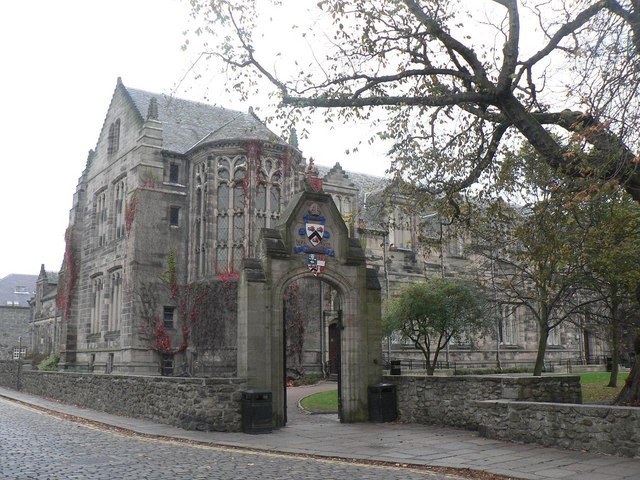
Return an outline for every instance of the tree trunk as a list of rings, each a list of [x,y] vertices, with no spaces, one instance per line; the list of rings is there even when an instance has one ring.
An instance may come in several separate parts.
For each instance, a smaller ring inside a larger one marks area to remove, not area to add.
[[[606,386],[616,388],[619,368],[619,330],[617,318],[617,310],[611,313],[614,313],[613,320],[611,326],[611,373],[608,385]]]
[[[619,405],[640,406],[640,333],[637,333],[634,342],[634,346],[635,358],[634,363],[622,389],[617,397],[613,402],[614,405]]]
[[[433,360],[434,361],[430,362],[428,357],[426,358],[427,374],[429,376],[433,376],[434,374],[437,363],[437,359],[440,351],[441,349],[439,348],[438,347],[434,353]]]
[[[640,331],[637,331],[633,346],[634,347],[635,359],[630,372],[625,382],[625,384],[617,397],[612,403],[616,405],[627,405],[640,406]],[[636,288],[636,298],[639,304],[640,302],[640,284],[638,284]]]
[[[539,327],[540,332],[539,339],[538,350],[533,375],[536,376],[541,376],[544,365],[544,361],[546,350],[548,335],[548,330],[546,324],[540,324]]]

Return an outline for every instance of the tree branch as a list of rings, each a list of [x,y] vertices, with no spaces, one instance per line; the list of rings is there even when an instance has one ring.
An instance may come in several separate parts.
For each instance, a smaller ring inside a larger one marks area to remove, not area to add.
[[[324,97],[298,97],[286,95],[283,98],[283,104],[292,106],[303,107],[330,108],[340,108],[374,106],[425,106],[429,107],[446,106],[450,106],[468,103],[473,104],[483,103],[486,104],[493,104],[496,100],[494,96],[489,94],[477,93],[471,92],[438,96],[387,96],[356,98],[351,96],[347,97],[330,98]]]

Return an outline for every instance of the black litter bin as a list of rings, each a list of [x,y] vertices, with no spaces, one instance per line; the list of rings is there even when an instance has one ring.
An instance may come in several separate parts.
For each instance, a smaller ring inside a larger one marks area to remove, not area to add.
[[[607,372],[611,372],[613,367],[613,361],[612,357],[606,357],[606,370]]]
[[[401,375],[401,360],[392,360],[390,363],[390,375]]]
[[[388,422],[395,421],[397,417],[397,410],[396,387],[394,384],[379,383],[381,384],[371,385],[368,388],[369,421],[374,422]]]
[[[242,391],[242,429],[244,433],[253,434],[268,433],[272,433],[272,394],[270,391],[256,390]]]

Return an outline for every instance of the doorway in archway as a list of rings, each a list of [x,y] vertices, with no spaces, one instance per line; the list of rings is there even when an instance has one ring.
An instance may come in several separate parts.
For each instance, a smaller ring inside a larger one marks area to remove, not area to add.
[[[283,346],[284,366],[285,412],[297,408],[297,401],[305,389],[311,393],[321,390],[333,389],[327,382],[335,382],[338,393],[338,418],[341,418],[341,332],[342,326],[341,307],[341,296],[337,288],[329,283],[313,276],[294,279],[285,287],[283,297],[283,325],[284,339]],[[305,385],[309,379],[318,379],[326,384],[315,387],[297,387],[296,385]],[[285,423],[290,420],[289,415],[285,414]],[[290,397],[296,398],[293,406]],[[305,416],[295,416],[297,420]]]

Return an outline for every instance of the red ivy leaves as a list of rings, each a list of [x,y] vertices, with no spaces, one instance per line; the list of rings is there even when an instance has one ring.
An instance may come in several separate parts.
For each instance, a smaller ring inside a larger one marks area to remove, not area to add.
[[[224,283],[225,287],[229,287],[232,283],[237,281],[239,278],[239,274],[237,273],[232,270],[230,271],[225,271],[220,273],[219,275],[219,279]]]
[[[135,191],[130,197],[130,198],[126,205],[125,210],[125,230],[128,237],[131,231],[136,214],[138,202],[137,195]]]
[[[63,310],[62,320],[68,320],[70,315],[71,305],[73,292],[77,279],[77,275],[76,254],[72,244],[72,227],[69,225],[65,233],[64,273],[58,287],[56,302],[56,306],[58,310]]]
[[[189,329],[185,324],[181,327],[183,338],[182,343],[175,349],[172,348],[170,335],[167,331],[163,321],[160,321],[159,317],[156,317],[156,328],[153,334],[155,338],[155,350],[163,354],[178,353],[182,352],[187,349],[190,333]]]
[[[156,350],[162,353],[171,353],[171,342],[170,337],[166,330],[165,326],[163,322],[158,321],[158,325],[154,334],[156,339],[155,344]]]

